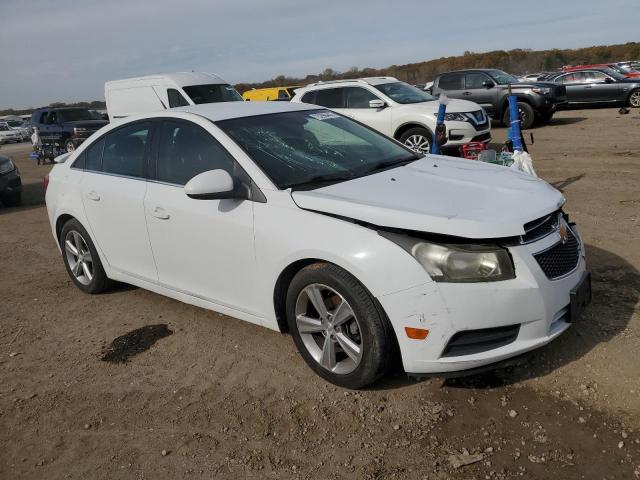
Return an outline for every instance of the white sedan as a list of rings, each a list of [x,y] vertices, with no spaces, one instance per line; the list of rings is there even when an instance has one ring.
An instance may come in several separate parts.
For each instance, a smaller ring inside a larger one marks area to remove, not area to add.
[[[289,331],[303,358],[314,371],[332,383],[357,389],[377,381],[398,358],[408,374],[426,375],[477,369],[544,345],[567,329],[590,299],[590,285],[580,236],[561,209],[565,198],[547,183],[507,168],[440,156],[420,156],[397,142],[336,113],[312,105],[277,102],[233,102],[222,104],[192,106],[133,117],[102,128],[52,169],[45,198],[52,230],[71,279],[79,289],[92,294],[106,290],[113,280],[124,282],[276,330]]]

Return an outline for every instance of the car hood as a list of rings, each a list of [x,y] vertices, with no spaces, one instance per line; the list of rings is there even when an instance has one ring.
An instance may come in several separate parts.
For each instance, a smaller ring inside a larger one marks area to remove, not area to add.
[[[381,227],[396,228],[475,239],[510,237],[524,234],[524,224],[561,208],[565,200],[561,193],[542,180],[508,168],[449,157],[431,155],[407,165],[310,191],[292,191],[292,198],[300,208],[356,219]]]
[[[449,113],[453,113],[474,112],[482,109],[477,103],[465,100],[452,99],[450,98],[447,105],[446,112]],[[438,99],[433,101],[424,102],[413,104],[407,104],[399,106],[404,110],[409,110],[431,114],[437,113],[439,108],[439,103]]]

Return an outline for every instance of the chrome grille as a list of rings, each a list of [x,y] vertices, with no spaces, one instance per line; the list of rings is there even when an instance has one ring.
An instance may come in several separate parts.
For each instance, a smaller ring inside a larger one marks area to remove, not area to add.
[[[547,277],[552,280],[560,278],[570,273],[577,267],[580,256],[580,243],[570,228],[567,228],[567,240],[564,242],[560,241],[548,249],[533,255],[536,260]]]
[[[525,235],[521,236],[520,240],[522,244],[531,243],[545,237],[553,232],[558,230],[560,219],[562,214],[559,212],[554,212],[548,215],[529,222],[524,225]]]

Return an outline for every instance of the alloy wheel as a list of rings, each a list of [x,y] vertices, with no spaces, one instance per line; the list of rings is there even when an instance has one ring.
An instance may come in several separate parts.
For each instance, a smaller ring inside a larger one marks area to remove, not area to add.
[[[80,233],[74,230],[72,230],[67,233],[64,244],[66,258],[71,272],[76,280],[83,285],[90,284],[94,276],[94,267],[92,257],[87,243]]]
[[[629,102],[632,107],[636,107],[636,108],[640,107],[640,90],[633,92],[630,97]]]
[[[416,134],[410,136],[405,140],[404,144],[411,149],[419,153],[426,154],[430,153],[430,145],[431,147],[430,139],[423,135]]]
[[[324,368],[334,373],[344,375],[353,372],[358,366],[362,357],[363,349],[360,325],[352,308],[344,297],[334,289],[325,285],[315,283],[307,286],[300,292],[297,298],[295,308],[295,317],[296,325],[302,341],[309,354]]]

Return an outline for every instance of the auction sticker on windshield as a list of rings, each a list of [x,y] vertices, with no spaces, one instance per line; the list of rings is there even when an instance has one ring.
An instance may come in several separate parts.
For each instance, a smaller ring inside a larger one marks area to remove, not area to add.
[[[318,113],[310,114],[309,116],[315,119],[320,120],[325,120],[329,119],[340,118],[340,116],[332,112],[320,112],[322,113]]]

